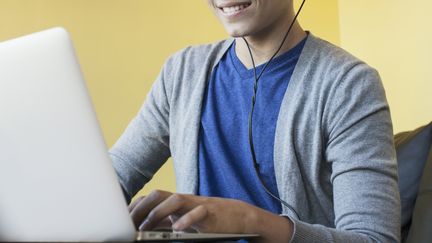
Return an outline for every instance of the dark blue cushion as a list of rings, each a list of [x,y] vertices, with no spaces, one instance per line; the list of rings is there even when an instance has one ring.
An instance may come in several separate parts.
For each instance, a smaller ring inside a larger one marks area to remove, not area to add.
[[[430,243],[432,240],[432,148],[429,154],[428,159],[424,168],[423,173],[419,187],[418,195],[417,195],[414,209],[412,217],[411,223],[407,237],[406,243]]]
[[[397,153],[397,157],[399,178],[399,186],[401,198],[402,214],[402,227],[409,225],[410,223],[415,203],[419,188],[420,181],[422,176],[424,167],[431,149],[432,139],[432,123],[412,131],[399,133],[395,135],[395,144]]]

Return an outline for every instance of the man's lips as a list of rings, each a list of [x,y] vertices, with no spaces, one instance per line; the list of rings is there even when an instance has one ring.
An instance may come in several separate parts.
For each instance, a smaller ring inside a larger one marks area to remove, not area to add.
[[[245,9],[251,5],[251,2],[230,2],[232,3],[227,3],[217,6],[224,14],[229,15],[233,15],[240,12]]]

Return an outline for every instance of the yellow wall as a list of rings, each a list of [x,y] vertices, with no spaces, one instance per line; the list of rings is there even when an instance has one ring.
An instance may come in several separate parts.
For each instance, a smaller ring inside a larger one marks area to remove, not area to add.
[[[188,45],[193,44],[210,42],[226,37],[225,32],[208,9],[204,0],[86,0],[0,0],[0,41],[54,26],[64,26],[71,33],[86,80],[108,145],[111,146],[120,135],[130,120],[136,113],[165,59],[173,52]],[[335,43],[339,44],[339,33],[337,0],[308,0],[301,18],[306,29]],[[174,177],[170,161],[158,173],[153,180],[141,193],[147,193],[150,189],[160,188],[171,191],[175,190]]]
[[[430,26],[432,19],[430,12],[432,2],[428,0],[379,0],[364,0],[360,1],[339,1],[341,40],[341,46],[363,59],[379,70],[383,80],[391,109],[395,132],[412,129],[428,122],[432,121],[432,64],[430,60],[432,56],[432,30]]]

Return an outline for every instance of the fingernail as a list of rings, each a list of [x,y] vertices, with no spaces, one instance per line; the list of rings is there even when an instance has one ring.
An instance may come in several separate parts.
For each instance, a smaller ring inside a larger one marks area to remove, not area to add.
[[[182,223],[178,222],[177,222],[172,225],[172,226],[174,230],[179,231],[183,230],[183,226]]]
[[[147,221],[146,219],[139,227],[139,231],[143,231],[149,223],[148,219]]]

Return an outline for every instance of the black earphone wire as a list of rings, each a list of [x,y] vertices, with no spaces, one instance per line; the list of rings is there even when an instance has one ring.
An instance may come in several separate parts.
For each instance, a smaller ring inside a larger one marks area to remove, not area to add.
[[[268,189],[263,180],[260,174],[259,169],[259,165],[257,161],[254,147],[252,125],[254,108],[255,108],[256,97],[258,86],[258,82],[262,75],[264,71],[270,63],[279,52],[283,46],[302,9],[304,5],[306,0],[303,0],[299,8],[284,37],[281,43],[276,51],[262,69],[259,75],[257,77],[256,67],[252,52],[248,42],[243,36],[242,38],[246,44],[249,52],[253,67],[255,80],[253,90],[252,103],[251,110],[248,117],[248,132],[249,144],[252,156],[255,171],[266,193],[286,207],[296,215],[297,219],[300,219],[299,215],[293,207],[289,204],[280,198],[275,195]]]

